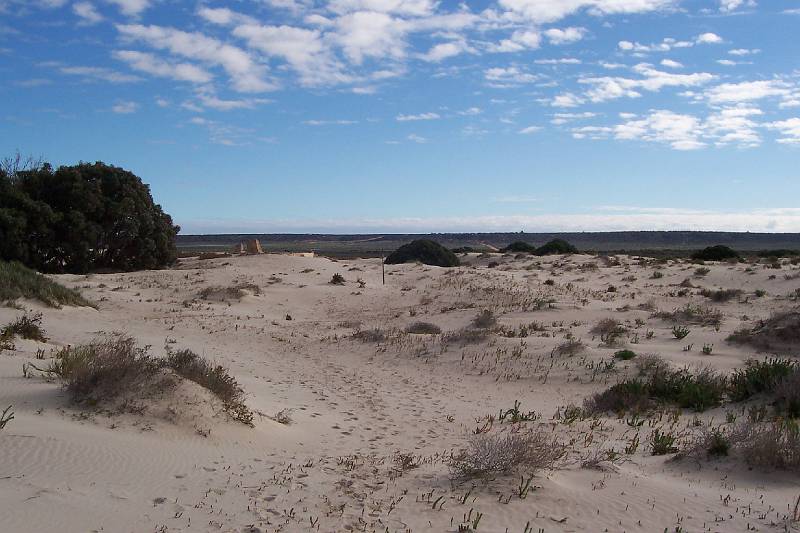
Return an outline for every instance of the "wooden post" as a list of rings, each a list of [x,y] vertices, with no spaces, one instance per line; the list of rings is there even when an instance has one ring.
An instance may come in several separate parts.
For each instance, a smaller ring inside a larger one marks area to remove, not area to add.
[[[385,285],[385,267],[384,252],[382,248],[381,250],[381,254],[382,272],[382,284]]]

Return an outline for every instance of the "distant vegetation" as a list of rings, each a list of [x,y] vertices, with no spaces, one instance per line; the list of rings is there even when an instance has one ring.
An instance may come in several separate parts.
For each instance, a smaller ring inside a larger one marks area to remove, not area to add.
[[[735,259],[739,258],[739,254],[735,250],[723,245],[712,246],[707,247],[692,254],[692,259],[707,261],[722,261],[730,259]]]
[[[28,268],[17,262],[8,262],[0,261],[0,302],[15,300],[19,298],[36,299],[51,307],[58,307],[62,305],[81,306],[93,306],[90,302],[83,298],[77,291],[67,288]]]
[[[418,262],[432,266],[449,267],[459,266],[460,262],[454,253],[440,244],[434,241],[426,239],[418,239],[402,246],[396,250],[385,259],[385,264],[399,264],[411,262]]]
[[[549,255],[578,253],[577,248],[568,242],[562,239],[554,239],[539,247],[537,247],[527,242],[521,241],[516,241],[505,247],[502,251],[508,253],[527,253],[540,256]]]
[[[148,186],[131,172],[99,162],[94,164],[83,163],[73,166],[63,166],[54,170],[50,164],[23,160],[18,156],[0,163],[0,260],[18,261],[37,271],[55,273],[82,273],[98,269],[131,270],[163,267],[173,262],[177,255],[175,239],[179,229],[153,200]]]

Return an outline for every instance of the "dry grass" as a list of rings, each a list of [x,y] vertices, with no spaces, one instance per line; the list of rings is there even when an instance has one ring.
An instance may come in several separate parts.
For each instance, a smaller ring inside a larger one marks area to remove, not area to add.
[[[434,324],[426,322],[414,322],[405,328],[406,333],[418,334],[427,335],[440,334],[442,330],[440,327]]]
[[[717,290],[703,289],[701,295],[717,303],[724,303],[743,294],[743,291],[739,289],[721,289]]]
[[[600,337],[602,344],[609,346],[613,346],[617,345],[621,337],[625,334],[626,330],[624,326],[617,320],[613,318],[606,318],[599,321],[590,331],[590,333]]]
[[[538,431],[500,434],[480,434],[472,436],[467,448],[452,458],[450,464],[451,475],[454,480],[461,481],[478,478],[488,478],[520,472],[531,475],[540,470],[554,467],[566,454],[566,448],[554,437]]]
[[[729,337],[727,341],[742,344],[747,344],[760,350],[780,353],[795,352],[800,346],[800,308],[776,313],[766,320],[761,320],[751,328],[740,329]]]
[[[670,312],[662,311],[654,313],[653,317],[675,323],[686,324],[691,324],[705,326],[717,326],[721,325],[723,316],[721,311],[707,306],[695,305],[690,303],[681,308],[678,308]]]
[[[254,284],[241,284],[229,287],[207,287],[200,291],[199,296],[202,300],[222,302],[233,300],[238,301],[248,294],[259,295],[261,292],[260,287]]]
[[[0,331],[0,342],[9,341],[16,336],[26,339],[33,340],[40,342],[47,342],[46,331],[41,326],[42,316],[41,312],[33,315],[24,314],[5,326]]]

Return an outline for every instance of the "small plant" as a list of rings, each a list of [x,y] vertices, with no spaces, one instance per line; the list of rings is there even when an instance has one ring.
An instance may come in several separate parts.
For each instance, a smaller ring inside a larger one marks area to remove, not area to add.
[[[618,320],[611,318],[606,318],[598,322],[590,331],[594,335],[598,335],[603,345],[608,346],[612,346],[616,345],[620,338],[624,335],[626,331],[623,325]]]
[[[690,334],[690,330],[685,326],[679,326],[677,325],[672,327],[672,334],[676,339],[681,340],[688,336]]]
[[[678,449],[675,445],[676,437],[669,433],[662,433],[660,429],[656,429],[651,433],[650,442],[652,455],[656,456],[677,453]]]
[[[329,282],[329,284],[336,285],[342,285],[345,283],[345,279],[341,274],[337,273],[335,273]]]
[[[767,295],[767,291],[766,291],[762,289],[756,289],[754,292],[754,296],[758,298],[761,298]]]
[[[626,349],[624,350],[620,350],[614,353],[614,357],[621,360],[630,360],[637,356],[635,352],[631,350]]]
[[[721,303],[726,302],[732,299],[741,295],[743,291],[739,289],[726,289],[714,290],[704,289],[701,291],[701,295],[712,300],[712,301]]]
[[[729,380],[728,393],[732,401],[745,401],[760,393],[772,393],[780,383],[793,374],[800,372],[800,365],[797,361],[786,359],[771,359],[760,361],[750,359],[746,362],[744,369],[735,370]]]
[[[477,316],[473,319],[472,325],[476,328],[483,329],[487,329],[495,326],[497,321],[492,311],[488,309],[484,309],[483,311],[479,312]]]
[[[712,344],[704,344],[702,348],[702,353],[705,355],[710,355],[712,354],[714,345]]]
[[[651,279],[660,279],[664,277],[664,274],[660,271],[654,271],[652,275],[651,274]]]
[[[0,340],[11,340],[15,335],[25,339],[34,340],[40,342],[46,342],[47,340],[44,329],[41,327],[42,317],[41,312],[33,315],[24,314],[5,326],[0,331]]]
[[[507,419],[512,423],[517,423],[521,422],[534,421],[540,418],[542,416],[535,411],[524,412],[520,410],[521,403],[517,400],[515,400],[514,407],[505,411],[501,409],[499,413],[498,419],[501,423]]]
[[[710,273],[710,268],[706,267],[698,267],[694,272],[695,277],[703,277]]]
[[[441,328],[434,324],[426,322],[415,322],[406,327],[405,332],[413,334],[428,335],[441,334]]]
[[[729,455],[731,444],[729,440],[724,433],[717,429],[714,429],[708,438],[708,441],[706,445],[707,455],[710,457],[720,457]]]
[[[12,407],[11,405],[4,409],[0,415],[0,430],[4,429],[9,422],[14,419],[14,413],[15,412],[11,411]]]

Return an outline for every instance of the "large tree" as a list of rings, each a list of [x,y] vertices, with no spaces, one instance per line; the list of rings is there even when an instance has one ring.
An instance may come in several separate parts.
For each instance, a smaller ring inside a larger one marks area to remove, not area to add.
[[[0,167],[0,257],[5,260],[18,260],[41,271],[79,273],[100,269],[128,270],[158,268],[173,263],[176,257],[175,237],[179,229],[153,200],[148,187],[134,173],[98,162],[94,164],[81,163],[74,166],[64,166],[54,170],[47,164],[10,171]]]

